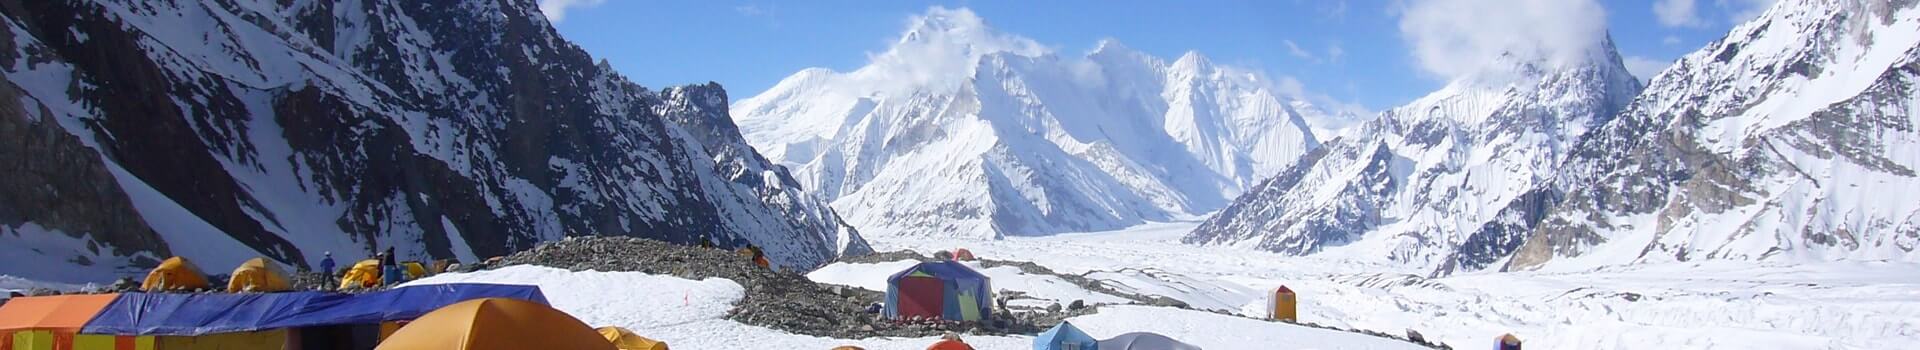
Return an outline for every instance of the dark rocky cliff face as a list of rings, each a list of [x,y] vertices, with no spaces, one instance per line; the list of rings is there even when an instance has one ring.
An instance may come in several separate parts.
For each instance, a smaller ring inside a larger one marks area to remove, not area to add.
[[[16,164],[0,192],[0,224],[30,223],[122,249],[118,256],[179,254],[171,227],[150,227],[156,212],[139,210],[114,188],[142,184],[253,252],[300,267],[317,262],[320,249],[353,258],[392,246],[405,257],[477,259],[504,254],[568,235],[627,235],[690,243],[702,236],[765,245],[777,264],[808,268],[866,245],[820,201],[801,192],[784,173],[746,146],[726,116],[725,94],[663,95],[633,84],[558,36],[530,0],[341,1],[157,0],[1,0],[0,62],[22,98],[7,98],[6,145],[0,147],[0,161]],[[72,204],[67,207],[32,206],[49,198]],[[116,178],[100,168],[122,167],[130,177]],[[715,85],[690,90],[719,91]]]

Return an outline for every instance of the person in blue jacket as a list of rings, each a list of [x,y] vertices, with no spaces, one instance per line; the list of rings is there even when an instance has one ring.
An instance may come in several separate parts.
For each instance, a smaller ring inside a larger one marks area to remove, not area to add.
[[[323,253],[324,257],[319,264],[319,272],[327,277],[327,279],[330,283],[335,275],[336,264],[332,256],[330,251]]]

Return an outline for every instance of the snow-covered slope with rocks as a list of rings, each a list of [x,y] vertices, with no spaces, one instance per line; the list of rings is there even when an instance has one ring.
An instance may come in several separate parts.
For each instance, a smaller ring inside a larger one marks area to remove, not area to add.
[[[887,51],[874,55],[868,65],[848,73],[816,68],[798,72],[760,95],[735,103],[733,111],[747,139],[770,158],[789,165],[803,186],[820,192],[852,223],[872,235],[995,237],[1119,228],[1148,221],[1185,217],[1213,211],[1255,182],[1275,172],[1318,145],[1307,121],[1340,117],[1282,92],[1259,72],[1214,63],[1194,52],[1169,62],[1106,40],[1082,57],[1064,57],[1032,40],[995,31],[969,10],[936,8],[911,20],[906,31]]]
[[[687,243],[705,235],[765,245],[776,264],[813,267],[847,251],[864,251],[866,245],[827,205],[745,144],[727,113],[727,97],[716,84],[655,91],[633,84],[556,34],[532,0],[480,1],[47,0],[0,5],[0,112],[0,161],[7,181],[0,182],[0,254],[70,263],[73,269],[14,270],[21,265],[0,266],[0,272],[54,280],[89,279],[131,271],[169,255],[183,255],[214,271],[260,255],[302,268],[317,263],[323,250],[351,260],[391,246],[407,259],[456,258],[472,262],[568,235],[633,235]]]
[[[1920,173],[1920,131],[1915,130],[1920,117],[1920,8],[1912,1],[1850,0],[1785,0],[1775,5],[1759,18],[1737,27],[1725,38],[1687,56],[1653,79],[1647,91],[1620,117],[1583,139],[1552,185],[1565,194],[1545,215],[1512,224],[1527,235],[1508,244],[1515,252],[1504,269],[1584,269],[1595,265],[1725,259],[1800,262],[1842,260],[1920,261]]]
[[[1605,122],[1632,99],[1642,86],[1624,67],[1610,40],[1600,40],[1579,60],[1558,60],[1509,54],[1475,74],[1457,78],[1442,89],[1358,126],[1235,200],[1185,238],[1187,243],[1248,247],[1295,255],[1326,253],[1417,266],[1434,266],[1509,203],[1525,203],[1527,190],[1553,175],[1555,162],[1573,149],[1569,146],[1587,130]]]

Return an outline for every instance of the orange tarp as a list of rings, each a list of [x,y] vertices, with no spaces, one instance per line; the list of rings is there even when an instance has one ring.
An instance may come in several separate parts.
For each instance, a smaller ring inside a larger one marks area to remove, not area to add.
[[[91,295],[71,295],[28,297],[15,298],[0,306],[0,332],[23,330],[48,330],[67,333],[77,332],[105,307],[117,298],[119,294],[93,294]]]
[[[516,299],[498,298],[487,298],[466,301],[447,306],[429,313],[407,324],[378,346],[378,350],[428,350],[553,349],[616,350],[615,346],[589,326],[569,315],[545,305]]]

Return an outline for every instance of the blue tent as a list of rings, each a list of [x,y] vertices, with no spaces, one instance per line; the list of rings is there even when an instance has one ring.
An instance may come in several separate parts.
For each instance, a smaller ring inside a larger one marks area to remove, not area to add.
[[[924,262],[889,277],[883,314],[890,319],[920,318],[959,321],[977,321],[985,319],[991,315],[992,303],[989,278],[960,263],[951,261]]]
[[[325,292],[306,292],[246,294],[125,293],[105,308],[81,330],[87,334],[188,336],[333,325],[374,324],[389,321],[414,319],[441,307],[466,300],[495,297],[520,299],[546,304],[545,296],[534,286],[482,284],[447,284],[408,287],[363,294],[345,294]]]
[[[1098,350],[1099,342],[1089,335],[1065,321],[1038,335],[1034,340],[1033,346],[1035,350]]]

